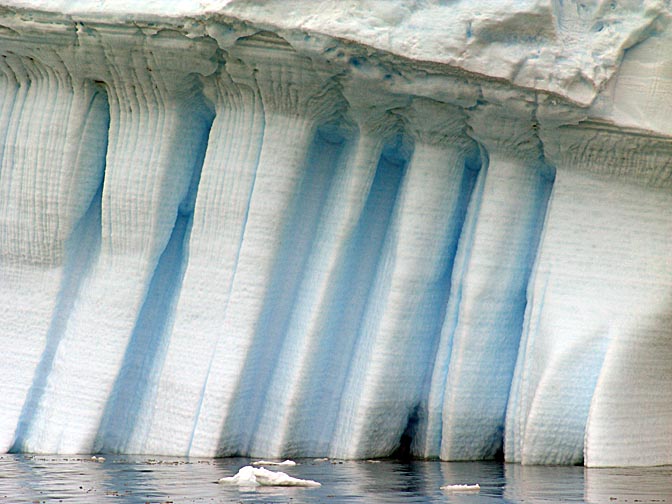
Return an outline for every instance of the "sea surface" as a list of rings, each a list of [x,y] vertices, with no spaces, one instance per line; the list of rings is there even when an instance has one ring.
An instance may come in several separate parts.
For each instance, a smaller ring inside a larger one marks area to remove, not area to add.
[[[295,467],[274,468],[295,477],[319,481],[323,486],[316,488],[246,487],[242,488],[217,483],[220,478],[232,475],[253,460],[244,458],[210,459],[155,458],[139,456],[105,456],[104,460],[85,457],[5,455],[0,457],[0,502],[57,503],[227,503],[462,503],[466,504],[586,502],[591,503],[672,503],[672,467],[625,469],[586,469],[582,467],[522,467],[514,464],[488,463],[450,463],[434,461],[338,461],[319,459],[298,459]],[[458,493],[440,489],[445,484],[480,484],[480,492]]]

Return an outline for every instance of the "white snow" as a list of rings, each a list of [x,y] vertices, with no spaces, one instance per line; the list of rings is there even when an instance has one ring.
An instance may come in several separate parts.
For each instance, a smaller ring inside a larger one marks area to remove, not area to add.
[[[201,18],[215,14],[277,30],[308,32],[333,38],[351,40],[413,59],[443,63],[469,71],[507,80],[518,85],[557,93],[585,105],[590,103],[617,68],[625,50],[641,41],[669,21],[668,3],[663,0],[647,0],[640,2],[593,2],[589,4],[535,0],[488,0],[475,4],[466,0],[446,4],[411,0],[359,0],[344,2],[305,0],[266,0],[261,2],[246,0],[152,0],[140,2],[129,0],[4,0],[2,4],[15,8],[61,12],[77,18],[115,20],[121,22],[137,19],[200,19],[185,25],[199,31],[203,30]]]
[[[221,478],[218,483],[223,484],[245,486],[272,486],[295,487],[318,487],[322,484],[313,480],[295,478],[283,472],[269,470],[262,467],[258,468],[250,466],[243,466],[235,476]]]

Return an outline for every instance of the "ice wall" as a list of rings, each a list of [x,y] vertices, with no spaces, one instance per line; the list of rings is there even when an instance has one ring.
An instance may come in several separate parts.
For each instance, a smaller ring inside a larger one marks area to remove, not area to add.
[[[1,368],[0,451],[79,453],[96,451],[201,456],[244,455],[361,458],[395,454],[454,460],[501,458],[526,464],[646,465],[672,463],[672,368],[672,132],[664,115],[672,90],[667,4],[651,2],[635,13],[629,6],[519,3],[515,9],[489,2],[477,13],[457,4],[444,51],[431,59],[416,39],[425,25],[429,47],[440,50],[434,17],[445,16],[447,7],[372,4],[369,20],[353,19],[299,2],[281,19],[272,0],[261,7],[236,1],[192,12],[187,2],[170,17],[120,4],[99,12],[84,1],[79,10],[51,3],[36,11],[28,2],[10,2],[0,10],[0,332]],[[571,32],[599,34],[566,61]]]

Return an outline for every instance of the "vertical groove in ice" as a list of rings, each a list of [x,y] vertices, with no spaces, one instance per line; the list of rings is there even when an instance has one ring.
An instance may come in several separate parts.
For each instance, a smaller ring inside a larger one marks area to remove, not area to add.
[[[395,106],[395,101],[382,102],[376,95],[365,95],[353,86],[349,86],[344,90],[359,130],[353,144],[336,167],[325,161],[325,168],[334,172],[326,193],[322,195],[314,189],[303,197],[324,198],[310,253],[303,268],[302,279],[293,303],[292,312],[274,373],[268,389],[261,417],[251,449],[252,453],[279,455],[284,454],[317,455],[327,453],[336,414],[333,404],[337,404],[339,375],[343,374],[344,366],[330,366],[327,362],[337,362],[335,352],[347,354],[354,332],[345,330],[339,319],[333,316],[333,310],[343,310],[343,300],[338,299],[339,284],[346,282],[351,286],[354,278],[343,278],[343,268],[348,251],[355,237],[356,228],[369,195],[384,144],[394,132],[397,121],[386,110]],[[358,303],[358,299],[349,298],[349,303]],[[307,176],[314,177],[312,168]]]
[[[198,79],[189,72],[211,72],[207,56],[211,46],[201,46],[202,52],[183,69],[174,59],[182,44],[191,44],[167,33],[148,40],[143,34],[131,45],[119,47],[119,39],[108,39],[103,35],[92,43],[94,53],[96,43],[110,73],[101,77],[107,89],[110,111],[110,131],[102,196],[101,241],[100,253],[84,281],[64,328],[42,396],[36,404],[24,441],[24,449],[43,452],[80,453],[90,451],[121,364],[159,258],[172,232],[179,205],[186,195],[196,160],[208,127],[208,114],[201,102]]]
[[[226,67],[208,86],[215,106],[216,116],[211,129],[196,201],[188,251],[189,259],[176,309],[174,325],[152,407],[145,405],[154,412],[144,444],[138,445],[138,451],[188,454],[192,435],[215,346],[221,331],[237,263],[263,137],[263,112],[260,96],[253,78],[252,69],[234,60],[227,62]]]
[[[299,56],[281,39],[261,34],[239,42],[231,53],[253,67],[264,110],[264,123],[263,139],[240,250],[220,335],[214,350],[201,404],[198,412],[189,454],[196,455],[247,453],[259,415],[264,392],[268,386],[277,355],[277,349],[282,341],[296,287],[300,279],[300,269],[308,243],[294,242],[293,234],[301,231],[291,219],[300,201],[301,184],[305,176],[307,159],[318,125],[331,119],[338,110],[340,101],[333,83],[319,76],[310,60]]]
[[[293,311],[303,309],[299,303],[301,283],[312,281],[308,265],[318,226],[322,224],[320,220],[324,212],[324,205],[341,161],[343,142],[332,132],[320,131],[311,147],[303,178],[292,206],[286,216],[291,227],[285,231],[286,241],[293,246],[282,249],[276,258],[276,264],[281,266],[281,274],[275,273],[271,280],[271,285],[282,283],[282,293],[273,303],[266,324],[266,334],[272,334],[276,339],[272,356],[269,348],[263,350],[259,347],[251,352],[256,358],[245,364],[255,370],[267,364],[272,372],[266,385],[258,391],[259,402],[255,412],[258,424],[252,434],[250,453],[269,454],[272,445],[280,442],[283,416],[273,407],[284,403],[283,396],[292,389],[291,373],[302,367],[300,355],[293,355],[302,337],[288,328]],[[258,370],[254,376],[264,376]]]
[[[203,127],[199,146],[193,153],[194,164],[188,191],[178,207],[178,214],[169,240],[159,259],[128,345],[122,365],[106,408],[94,447],[94,451],[132,453],[143,451],[154,410],[151,406],[153,402],[166,353],[178,296],[183,280],[183,276],[188,253],[186,241],[193,222],[194,205],[201,176],[209,129]]]
[[[53,315],[46,336],[46,343],[33,378],[29,394],[23,406],[12,451],[21,451],[26,449],[26,440],[30,430],[37,407],[45,391],[51,369],[54,364],[54,356],[63,336],[68,317],[80,292],[83,280],[89,273],[100,248],[100,228],[102,184],[93,198],[89,208],[76,227],[66,245],[66,258],[63,265],[60,289],[57,297]],[[106,108],[101,113],[104,117],[107,112]]]
[[[460,297],[450,304],[441,336],[446,355],[438,353],[432,388],[430,411],[435,419],[430,428],[441,432],[439,457],[448,460],[492,459],[502,449],[504,434],[504,419],[522,330],[526,301],[526,290],[539,239],[551,184],[540,156],[539,143],[531,127],[533,110],[531,106],[520,111],[521,117],[512,117],[500,123],[507,131],[497,131],[496,137],[486,125],[496,116],[506,115],[495,105],[481,107],[470,114],[469,122],[474,134],[483,144],[488,156],[488,165],[473,211],[478,212],[471,227],[465,227],[465,249],[459,265],[461,269],[453,271],[454,293]],[[436,444],[425,455],[436,456]],[[435,425],[440,415],[441,427]]]
[[[0,111],[0,133],[4,137],[0,161],[0,296],[3,300],[0,316],[1,331],[0,346],[9,375],[3,382],[1,393],[5,405],[0,416],[0,450],[6,451],[16,442],[20,448],[24,428],[32,413],[27,400],[42,392],[45,374],[49,369],[49,346],[58,341],[60,324],[72,302],[80,276],[76,262],[86,262],[86,250],[67,245],[69,241],[90,243],[76,231],[102,180],[108,118],[104,96],[94,84],[72,76],[57,53],[43,50],[39,60],[32,56],[11,54],[2,58],[1,67],[6,101]]]
[[[398,447],[402,432],[422,405],[427,360],[435,350],[438,330],[449,291],[449,277],[466,208],[465,188],[466,160],[473,145],[464,134],[466,126],[464,115],[457,108],[423,99],[415,99],[410,109],[398,111],[406,119],[406,128],[415,143],[413,153],[400,188],[371,293],[360,329],[359,340],[353,354],[348,378],[341,398],[340,409],[331,451],[331,456],[342,457],[380,456],[390,454]]]
[[[464,285],[464,272],[471,255],[471,250],[483,196],[488,167],[486,153],[481,148],[481,157],[478,175],[470,198],[455,257],[451,279],[450,295],[445,310],[444,319],[431,368],[431,376],[426,385],[426,399],[425,414],[420,420],[412,448],[414,455],[425,458],[439,458],[441,445],[442,425],[443,393],[447,377],[453,341],[453,336],[457,322],[457,316],[461,302]]]

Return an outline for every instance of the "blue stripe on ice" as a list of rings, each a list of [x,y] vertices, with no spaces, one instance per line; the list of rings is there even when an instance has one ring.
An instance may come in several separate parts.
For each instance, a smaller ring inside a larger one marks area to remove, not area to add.
[[[302,179],[292,200],[282,234],[281,243],[276,255],[262,312],[257,323],[256,333],[245,362],[228,420],[224,428],[225,432],[239,432],[236,448],[226,447],[239,453],[248,453],[257,429],[262,408],[279,355],[278,349],[282,346],[292,310],[301,308],[295,304],[297,293],[320,218],[321,212],[342,151],[342,141],[328,141],[319,132],[314,138],[303,169]],[[259,435],[269,435],[271,432],[263,432]],[[226,441],[222,441],[220,445],[225,445]]]
[[[107,403],[94,446],[94,451],[111,452],[138,451],[147,435],[158,378],[161,374],[177,298],[181,286],[188,255],[188,238],[193,219],[194,204],[207,144],[209,128],[204,125],[200,144],[195,147],[192,180],[190,190],[178,210],[176,220],[168,242],[158,261],[134,329],[128,344],[122,365]]]

